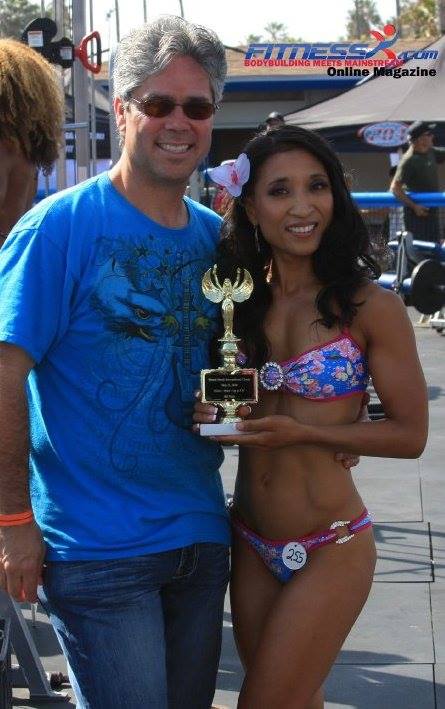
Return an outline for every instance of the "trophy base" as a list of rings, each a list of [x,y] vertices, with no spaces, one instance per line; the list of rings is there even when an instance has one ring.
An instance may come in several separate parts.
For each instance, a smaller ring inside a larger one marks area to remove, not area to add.
[[[237,430],[236,425],[236,422],[230,423],[200,424],[200,436],[218,436],[243,435],[242,431]]]

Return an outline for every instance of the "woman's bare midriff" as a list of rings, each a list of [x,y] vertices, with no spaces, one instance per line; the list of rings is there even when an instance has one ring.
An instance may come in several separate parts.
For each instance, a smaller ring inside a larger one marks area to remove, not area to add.
[[[354,485],[350,471],[335,459],[335,452],[318,446],[296,445],[268,451],[240,446],[238,472],[234,501],[237,512],[246,524],[262,536],[272,539],[285,539],[328,528],[333,521],[343,519],[352,519],[360,515],[365,506]],[[352,423],[357,419],[361,406],[361,395],[356,395],[330,402],[314,402],[289,393],[263,392],[261,402],[255,409],[253,416],[257,418],[274,414],[294,417],[301,424],[328,425]]]

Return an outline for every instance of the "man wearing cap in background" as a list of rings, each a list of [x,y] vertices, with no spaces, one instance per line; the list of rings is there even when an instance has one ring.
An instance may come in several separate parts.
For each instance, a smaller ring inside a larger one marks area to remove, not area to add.
[[[426,241],[440,242],[442,238],[437,208],[427,208],[411,199],[407,192],[439,192],[439,184],[437,164],[445,161],[445,148],[433,146],[435,123],[417,121],[411,125],[408,131],[410,142],[410,146],[399,162],[398,167],[390,188],[393,193],[404,205],[405,228],[413,234],[414,238]]]
[[[275,128],[278,128],[285,125],[284,117],[276,111],[270,113],[265,122],[266,124],[266,132]]]

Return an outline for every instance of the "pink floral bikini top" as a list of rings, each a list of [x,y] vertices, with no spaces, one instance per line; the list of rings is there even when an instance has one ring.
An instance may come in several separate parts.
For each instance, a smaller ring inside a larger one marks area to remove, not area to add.
[[[272,361],[265,363],[259,372],[259,379],[263,388],[270,391],[281,390],[312,400],[325,402],[357,394],[362,394],[367,388],[369,377],[366,357],[360,347],[351,336],[347,330],[343,330],[340,335],[322,345],[312,348],[293,358],[280,363]],[[243,353],[238,353],[237,362],[242,366],[246,363],[247,359]]]

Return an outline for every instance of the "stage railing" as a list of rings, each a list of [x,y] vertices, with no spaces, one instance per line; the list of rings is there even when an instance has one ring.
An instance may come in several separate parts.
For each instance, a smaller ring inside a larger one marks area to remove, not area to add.
[[[373,242],[377,249],[383,249],[387,242],[396,237],[396,232],[406,230],[412,232],[414,239],[425,241],[439,242],[445,238],[445,192],[423,193],[408,193],[413,202],[428,208],[428,216],[413,218],[407,211],[403,204],[390,192],[353,192],[352,197],[358,206],[367,225]]]
[[[403,206],[401,202],[390,192],[353,192],[352,196],[356,203],[361,207],[392,207]],[[408,192],[409,197],[415,202],[427,207],[445,205],[445,192]]]
[[[429,208],[429,213],[427,217],[419,217],[419,223],[422,228],[422,234],[415,233],[415,229],[409,229],[406,223],[406,213],[403,205],[394,196],[391,192],[353,192],[352,196],[359,208],[370,232],[371,238],[377,249],[384,248],[389,240],[395,237],[397,231],[412,230],[414,239],[439,242],[445,238],[445,192],[425,193],[408,193],[412,200],[418,204]],[[36,197],[36,202],[47,196],[43,190],[39,190]],[[48,193],[52,194],[56,191],[51,189]],[[421,221],[425,218],[425,224]]]

